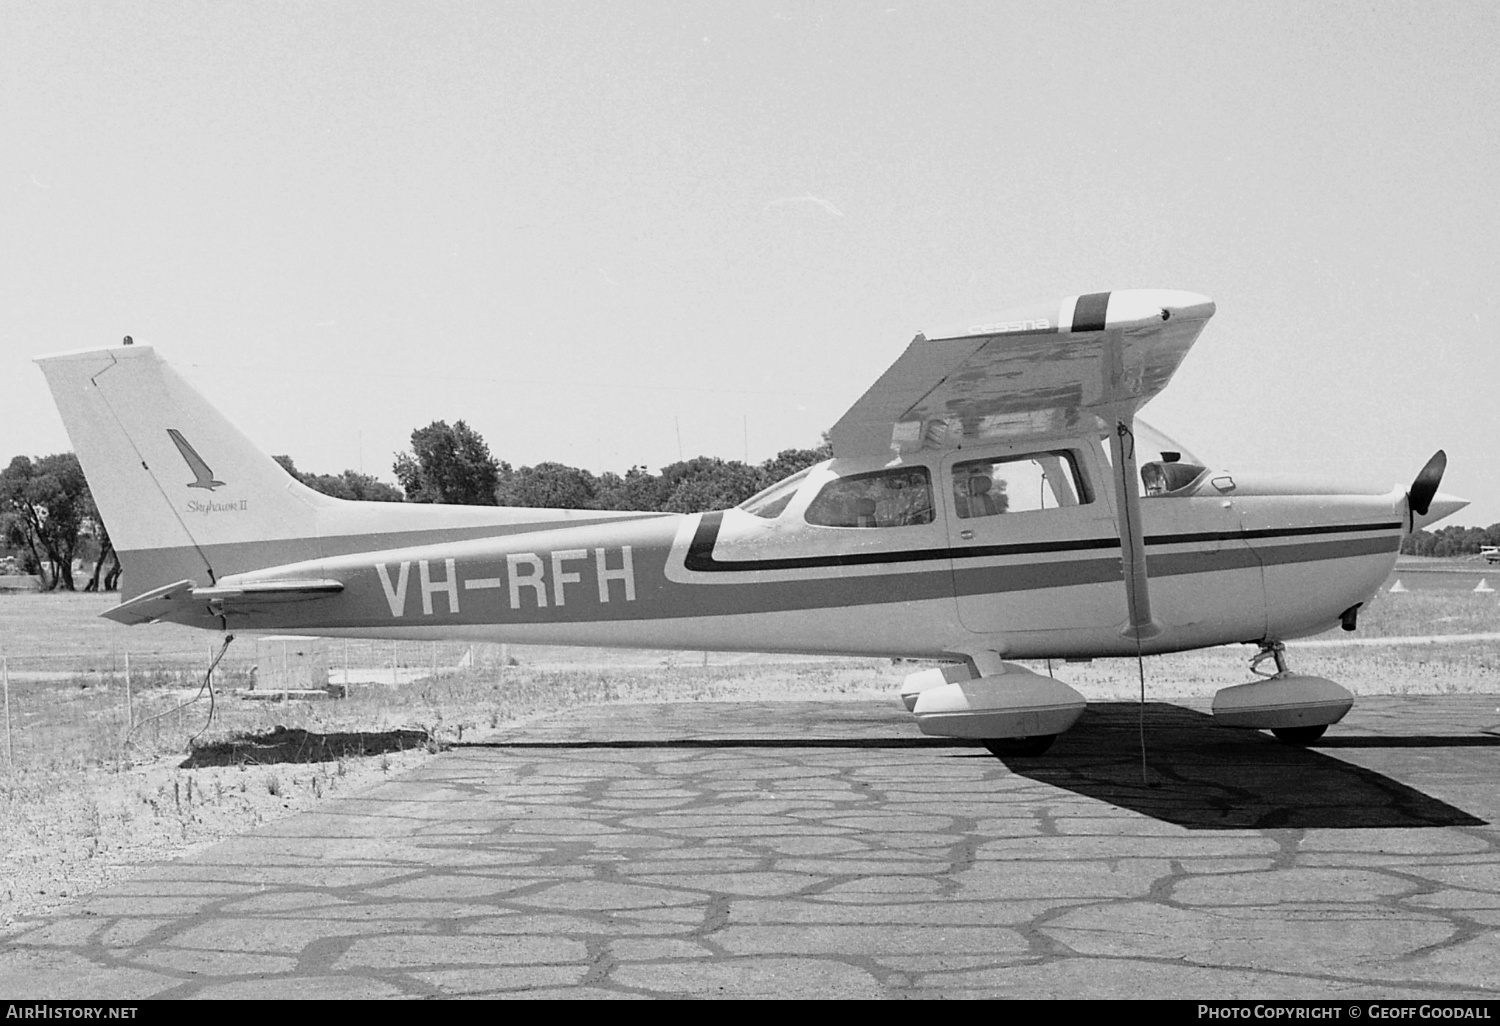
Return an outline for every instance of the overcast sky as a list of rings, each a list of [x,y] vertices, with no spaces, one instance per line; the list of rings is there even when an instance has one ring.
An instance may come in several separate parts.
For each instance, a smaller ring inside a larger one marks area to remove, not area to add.
[[[120,3],[0,2],[0,460],[70,448],[33,355],[119,342],[151,343],[263,447],[317,473],[357,468],[387,479],[414,426],[465,418],[513,466],[551,460],[616,472],[702,453],[761,461],[781,448],[811,446],[923,327],[969,322],[1036,300],[1129,287],[1181,288],[1211,295],[1220,308],[1169,388],[1143,416],[1219,467],[1362,476],[1382,487],[1408,482],[1436,447],[1451,455],[1445,490],[1473,500],[1455,523],[1500,522],[1500,197],[1500,4],[1474,3],[648,3]]]

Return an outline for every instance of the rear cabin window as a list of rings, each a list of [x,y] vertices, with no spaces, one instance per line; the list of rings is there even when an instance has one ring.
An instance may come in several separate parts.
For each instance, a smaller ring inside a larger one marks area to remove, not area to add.
[[[913,467],[854,475],[837,479],[826,484],[806,510],[805,519],[810,524],[822,526],[860,528],[881,528],[930,524],[934,518],[930,474],[924,467]]]
[[[1078,471],[1072,451],[1060,450],[1023,456],[965,461],[952,465],[955,510],[961,519],[966,519],[1078,505],[1090,502],[1091,498]]]

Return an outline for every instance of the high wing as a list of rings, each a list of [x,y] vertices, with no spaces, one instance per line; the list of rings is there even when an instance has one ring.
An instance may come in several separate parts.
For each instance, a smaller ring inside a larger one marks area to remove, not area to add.
[[[1128,290],[1067,297],[1060,302],[1004,314],[988,323],[927,337],[921,334],[830,431],[835,456],[872,456],[894,449],[950,448],[979,441],[1053,434],[1072,429],[1091,413],[1109,426],[1122,419],[1128,422],[1138,408],[1164,388],[1216,307],[1207,297],[1185,291]]]

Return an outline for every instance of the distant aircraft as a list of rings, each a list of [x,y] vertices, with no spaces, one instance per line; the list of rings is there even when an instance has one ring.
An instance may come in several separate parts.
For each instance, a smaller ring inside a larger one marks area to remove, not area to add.
[[[1225,725],[1267,729],[1293,744],[1313,741],[1350,709],[1354,697],[1337,683],[1289,671],[1282,642],[1342,625],[1347,631],[1393,568],[1401,538],[1467,504],[1437,492],[1446,461],[1440,450],[1406,489],[1349,493],[1320,482],[1212,470],[1135,418],[1140,407],[1165,387],[1216,308],[1205,296],[1144,289],[1077,296],[915,341],[831,429],[834,458],[774,485],[735,508],[696,515],[337,501],[302,486],[243,436],[146,346],[118,347],[39,358],[124,568],[125,602],[103,615],[125,624],[171,621],[212,630],[350,637],[897,656],[940,661],[908,678],[901,693],[924,733],[979,739],[998,754],[1039,754],[1085,710],[1081,693],[1012,660],[1146,655],[1240,642],[1257,645],[1256,681],[1219,691],[1213,713]]]
[[[1479,554],[1487,563],[1491,564],[1500,563],[1500,546],[1481,546]]]

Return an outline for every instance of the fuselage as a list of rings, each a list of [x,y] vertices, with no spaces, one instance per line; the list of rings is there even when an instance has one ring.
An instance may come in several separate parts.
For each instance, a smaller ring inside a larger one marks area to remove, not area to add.
[[[1107,451],[1096,436],[1061,436],[1000,445],[825,462],[733,509],[699,514],[619,514],[485,527],[481,510],[423,529],[411,509],[399,534],[379,530],[380,511],[348,503],[342,516],[367,518],[358,531],[340,530],[338,510],[330,511],[319,537],[259,544],[254,552],[205,552],[223,586],[304,579],[340,582],[343,590],[314,600],[226,606],[199,627],[343,636],[950,658],[984,650],[1015,658],[1134,655],[1137,643],[1121,631],[1127,616]],[[1140,500],[1153,605],[1161,632],[1140,646],[1147,653],[1289,638],[1324,631],[1373,594],[1391,571],[1404,530],[1403,494],[1244,494],[1232,476],[1190,467]]]

